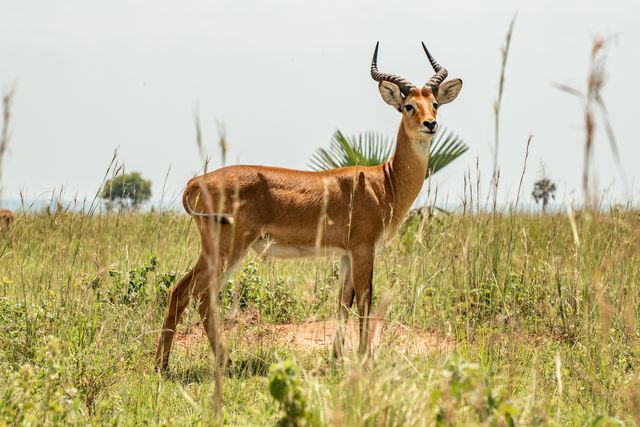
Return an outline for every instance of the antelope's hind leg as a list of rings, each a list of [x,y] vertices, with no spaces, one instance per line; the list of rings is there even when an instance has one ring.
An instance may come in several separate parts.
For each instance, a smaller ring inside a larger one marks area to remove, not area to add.
[[[246,231],[234,235],[237,231],[232,225],[223,225],[219,230],[217,245],[213,245],[209,242],[202,242],[207,254],[207,260],[212,271],[216,269],[217,262],[217,284],[212,283],[210,276],[209,282],[200,288],[196,289],[196,294],[199,299],[199,312],[211,346],[214,353],[219,346],[220,340],[220,333],[218,325],[220,318],[220,310],[217,304],[219,292],[223,289],[226,281],[238,264],[246,254],[249,248],[257,238],[257,233]],[[213,307],[218,312],[213,316],[209,316]],[[222,360],[221,355],[215,354],[218,361]],[[218,259],[213,258],[217,247]]]
[[[167,370],[171,348],[177,325],[196,288],[210,282],[211,272],[205,258],[201,255],[193,269],[188,272],[178,283],[171,288],[169,295],[169,299],[159,340],[156,355],[156,369],[163,371]]]
[[[217,286],[216,295],[222,285],[226,272],[231,272],[233,268],[247,252],[250,245],[255,239],[255,233],[246,232],[234,237],[235,229],[232,225],[212,226],[201,221],[200,226],[201,242],[201,254],[194,268],[181,279],[170,291],[170,296],[156,355],[156,367],[163,371],[167,368],[173,339],[177,325],[192,296],[197,298],[201,317],[214,351],[217,346],[212,340],[218,331],[211,331],[209,317],[209,311],[213,274],[217,270],[219,280]],[[217,250],[218,260],[214,259]],[[214,242],[215,237],[218,241]]]
[[[213,339],[214,335],[218,333],[218,324],[219,316],[210,317],[211,307],[212,290],[210,286],[208,286],[200,292],[198,296],[199,300],[198,307],[202,322],[210,342],[214,354],[218,345]],[[221,264],[219,270],[219,288],[216,293],[216,298],[214,302],[219,302],[218,295],[222,290],[228,277],[242,257],[242,255],[232,260],[232,259],[220,256]],[[231,319],[234,320],[238,313],[234,311],[231,315]],[[220,311],[218,306],[217,310],[219,315]],[[233,260],[233,263],[228,262]]]

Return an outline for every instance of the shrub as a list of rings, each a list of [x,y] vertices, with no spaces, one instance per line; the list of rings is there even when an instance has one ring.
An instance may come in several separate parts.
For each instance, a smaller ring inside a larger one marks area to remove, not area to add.
[[[147,263],[132,269],[125,275],[119,270],[109,270],[108,275],[111,279],[112,285],[104,291],[102,288],[102,282],[99,276],[92,277],[88,282],[95,294],[97,299],[101,301],[117,304],[135,306],[147,301],[149,291],[153,293],[157,302],[158,307],[164,307],[167,301],[169,288],[174,284],[177,278],[177,273],[174,271],[162,272],[157,272],[159,262],[156,256],[152,255]],[[148,290],[150,272],[154,274],[154,280],[152,285],[152,289]]]
[[[51,425],[78,424],[83,417],[83,409],[75,388],[66,386],[59,357],[61,349],[60,341],[56,337],[48,336],[44,347],[39,352],[41,358],[36,365],[24,364],[19,372],[3,371],[8,379],[8,384],[0,398],[0,425]]]
[[[279,404],[281,408],[285,413],[283,417],[275,424],[280,427],[319,426],[319,421],[308,408],[306,399],[302,391],[300,375],[298,370],[291,360],[287,360],[271,366],[269,377],[269,391],[271,395]]]
[[[302,303],[294,288],[288,285],[283,278],[279,277],[272,281],[264,282],[260,276],[256,263],[252,261],[244,266],[234,281],[229,283],[221,295],[221,304],[228,311],[232,306],[235,292],[240,310],[255,309],[259,311],[264,319],[273,323],[290,323],[302,314]]]

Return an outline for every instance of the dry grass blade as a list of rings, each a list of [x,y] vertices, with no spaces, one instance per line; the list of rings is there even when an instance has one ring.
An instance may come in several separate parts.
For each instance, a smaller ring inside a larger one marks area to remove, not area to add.
[[[621,162],[616,138],[611,125],[609,118],[608,110],[600,93],[596,94],[596,102],[600,109],[603,124],[609,140],[611,150],[615,161],[623,180],[623,183],[626,188],[628,188],[628,181],[623,167]]]
[[[557,409],[556,416],[556,421],[560,426],[561,422],[560,414],[561,402],[563,393],[562,372],[562,366],[561,357],[558,351],[555,358],[555,375],[557,383],[558,397]]]
[[[626,176],[621,162],[617,143],[602,94],[606,81],[606,48],[608,40],[601,36],[596,36],[591,48],[590,63],[587,78],[586,93],[564,84],[552,83],[555,88],[576,97],[582,101],[583,105],[584,126],[585,132],[583,174],[582,183],[586,208],[595,206],[595,196],[590,188],[591,162],[591,155],[595,137],[596,121],[594,109],[598,108],[602,123],[604,127],[615,162],[622,177],[624,185],[628,187]]]
[[[531,141],[532,141],[533,135],[530,135],[527,141],[524,161],[523,164],[523,168],[521,176],[518,187],[516,199],[515,204],[516,210],[517,208],[521,191],[523,181],[526,170],[526,166],[529,154],[529,150]]]
[[[11,109],[15,92],[15,87],[13,87],[4,93],[2,99],[2,119],[2,129],[0,133],[0,183],[1,183],[3,159],[9,144],[10,136],[10,131]]]
[[[500,120],[500,115],[505,82],[506,68],[513,32],[517,14],[514,14],[505,37],[505,45],[501,51],[502,58],[499,83],[498,88],[498,95],[494,105],[494,125],[495,143],[493,151],[494,157],[493,172],[492,179],[497,193],[498,169],[499,134]],[[496,193],[493,198],[497,197]]]
[[[563,91],[567,93],[575,96],[579,98],[584,98],[584,94],[578,90],[567,85],[556,83],[555,82],[551,84],[557,89]]]
[[[226,126],[221,122],[217,122],[217,126],[218,132],[219,142],[218,142],[221,154],[221,160],[222,166],[226,166],[226,159],[228,148],[226,133]]]
[[[107,177],[111,174],[112,178],[116,176],[120,171],[123,171],[123,165],[118,165],[118,147],[114,151],[112,158],[110,162],[100,185],[95,195],[89,208],[88,215],[93,214],[97,208],[100,195],[105,185],[109,180]]]
[[[194,122],[196,134],[196,140],[195,140],[201,160],[203,167],[203,173],[207,173],[210,160],[209,156],[206,152],[203,142],[200,116],[197,107],[194,111]]]

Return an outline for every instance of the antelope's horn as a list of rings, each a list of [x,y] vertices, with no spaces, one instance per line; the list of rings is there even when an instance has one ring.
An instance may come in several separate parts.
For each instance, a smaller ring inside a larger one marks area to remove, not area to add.
[[[379,42],[377,42],[375,48],[371,65],[371,75],[374,80],[378,82],[387,81],[396,84],[400,90],[405,96],[409,95],[411,91],[415,86],[405,79],[397,75],[382,73],[378,71],[377,66],[377,56],[378,52]]]
[[[436,72],[429,80],[424,86],[430,86],[433,92],[435,92],[439,86],[446,78],[448,74],[447,70],[438,64],[427,49],[426,45],[422,41],[422,46],[435,72]]]

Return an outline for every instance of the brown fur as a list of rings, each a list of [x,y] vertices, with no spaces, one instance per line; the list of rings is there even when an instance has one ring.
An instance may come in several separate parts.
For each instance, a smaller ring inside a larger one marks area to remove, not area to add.
[[[315,254],[316,245],[342,253],[341,288],[338,311],[339,324],[344,325],[350,307],[355,299],[360,320],[360,352],[368,352],[368,319],[372,297],[373,267],[376,246],[395,232],[422,187],[428,165],[428,146],[432,135],[426,135],[423,122],[436,120],[435,97],[430,90],[416,89],[402,101],[413,104],[414,112],[403,111],[394,155],[387,163],[371,167],[350,167],[320,172],[311,172],[260,166],[233,166],[222,168],[189,181],[183,196],[184,207],[192,216],[200,233],[202,252],[194,268],[172,288],[155,361],[159,369],[166,369],[175,328],[192,295],[199,298],[203,324],[211,329],[207,314],[211,295],[212,274],[220,275],[237,264],[252,246],[269,250],[281,248],[290,253]],[[335,356],[341,357],[344,339],[343,328],[338,328],[334,348]],[[221,223],[220,218],[231,218],[230,223]]]
[[[12,225],[15,220],[15,215],[11,210],[7,209],[0,209],[0,228],[5,229],[9,229]]]

